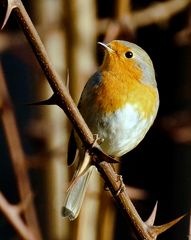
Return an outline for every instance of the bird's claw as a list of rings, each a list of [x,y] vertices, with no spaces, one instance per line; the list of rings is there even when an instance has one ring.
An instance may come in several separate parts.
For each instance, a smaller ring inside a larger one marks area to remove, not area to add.
[[[109,163],[118,163],[120,162],[116,159],[104,153],[100,146],[100,145],[104,140],[103,138],[99,138],[98,134],[93,134],[94,140],[91,146],[91,149],[93,149],[92,153],[93,155],[96,151],[97,156],[101,155],[103,160]]]
[[[100,145],[104,140],[104,139],[99,137],[98,134],[93,134],[94,140],[93,145],[92,143],[92,147],[96,146],[96,144]]]

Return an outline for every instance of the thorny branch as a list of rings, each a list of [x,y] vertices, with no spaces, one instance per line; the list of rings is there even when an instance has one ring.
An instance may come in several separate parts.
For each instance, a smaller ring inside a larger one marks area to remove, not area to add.
[[[118,7],[120,1],[117,1],[116,14],[115,18],[111,20],[109,19],[102,19],[98,21],[98,29],[99,33],[106,33],[105,40],[109,41],[113,38],[117,38],[120,33],[127,32],[131,32],[131,35],[135,33],[136,29],[154,24],[159,24],[169,21],[173,16],[182,11],[188,6],[191,2],[190,0],[168,0],[168,1],[156,3],[152,3],[151,5],[144,9],[139,10],[129,11],[130,7],[131,7],[129,1],[126,1],[126,6],[128,6],[126,12],[124,12],[123,8]],[[118,9],[122,9],[119,13]]]
[[[16,122],[12,107],[11,101],[9,96],[8,91],[3,74],[2,67],[0,64],[0,99],[1,105],[0,107],[1,111],[0,115],[8,145],[11,158],[17,181],[21,202],[24,202],[30,196],[32,196],[32,193],[30,185],[30,181],[28,176],[26,163],[25,158],[16,124]],[[37,240],[41,240],[40,230],[37,221],[35,210],[33,203],[32,198],[28,205],[26,211],[23,212],[27,223],[31,230],[34,234]]]
[[[190,0],[171,0],[161,3],[157,3],[153,4],[149,7],[143,10],[137,11],[134,12],[133,17],[133,21],[134,25],[136,28],[139,27],[147,26],[153,24],[159,24],[164,22],[168,22],[171,18],[179,12],[183,10],[190,4]]]
[[[21,205],[12,205],[9,203],[8,202],[1,192],[0,193],[0,211],[5,215],[9,222],[13,225],[15,229],[18,233],[22,239],[27,240],[36,240],[35,236],[33,234],[30,229],[26,225],[23,221],[20,214],[21,214],[23,210]]]
[[[60,106],[65,112],[72,123],[76,131],[84,144],[84,146],[88,149],[94,160],[94,163],[104,179],[117,203],[122,210],[124,214],[131,223],[134,228],[136,234],[139,239],[143,239],[152,240],[156,239],[158,235],[165,231],[179,221],[183,216],[169,223],[165,224],[161,226],[153,226],[152,224],[148,224],[148,222],[143,222],[131,201],[125,188],[122,188],[122,191],[119,190],[123,184],[122,180],[119,181],[119,177],[108,162],[112,162],[110,158],[102,153],[97,143],[93,144],[94,140],[93,136],[80,114],[71,97],[63,83],[55,71],[47,56],[46,51],[27,13],[26,12],[21,0],[8,0],[8,8],[4,24],[5,25],[12,11],[14,15],[17,19],[23,30],[28,40],[29,41],[45,75],[52,89],[54,94],[54,98],[52,98],[56,104]]]

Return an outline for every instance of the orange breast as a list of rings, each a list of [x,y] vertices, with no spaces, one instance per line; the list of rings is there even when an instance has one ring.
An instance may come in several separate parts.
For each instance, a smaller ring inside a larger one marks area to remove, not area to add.
[[[144,117],[148,117],[154,114],[156,110],[156,103],[158,100],[158,94],[156,89],[152,87],[143,84],[139,81],[141,77],[142,73],[139,69],[135,69],[132,65],[133,71],[128,70],[128,75],[126,71],[121,72],[115,68],[118,66],[113,66],[114,71],[107,70],[102,72],[102,82],[99,87],[95,91],[95,101],[98,106],[100,110],[106,113],[111,113],[121,108],[128,103],[135,105],[139,111],[141,111]]]

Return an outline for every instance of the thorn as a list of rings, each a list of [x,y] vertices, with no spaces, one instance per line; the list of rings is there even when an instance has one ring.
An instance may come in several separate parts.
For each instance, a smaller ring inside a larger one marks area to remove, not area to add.
[[[158,226],[147,226],[149,227],[149,231],[150,233],[154,238],[154,239],[159,235],[167,230],[173,226],[186,216],[188,214],[185,214],[180,217],[176,218],[176,219],[171,221],[171,222]]]
[[[54,93],[49,99],[44,100],[37,102],[25,104],[29,106],[38,105],[58,105],[59,106],[57,97],[56,97]]]
[[[147,219],[145,223],[150,226],[153,226],[154,224],[154,222],[156,218],[157,209],[158,205],[158,201],[157,201],[153,209],[151,214],[148,219]]]
[[[18,0],[7,0],[7,8],[5,16],[3,23],[1,27],[1,31],[3,29],[7,22],[10,16],[12,11],[14,10],[12,9],[19,7],[20,1]]]

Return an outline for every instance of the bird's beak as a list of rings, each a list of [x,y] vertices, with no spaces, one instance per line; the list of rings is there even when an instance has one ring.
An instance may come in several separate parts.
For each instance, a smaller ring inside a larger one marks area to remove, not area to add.
[[[106,44],[101,42],[98,42],[98,46],[99,45],[109,52],[114,52],[113,49]]]

